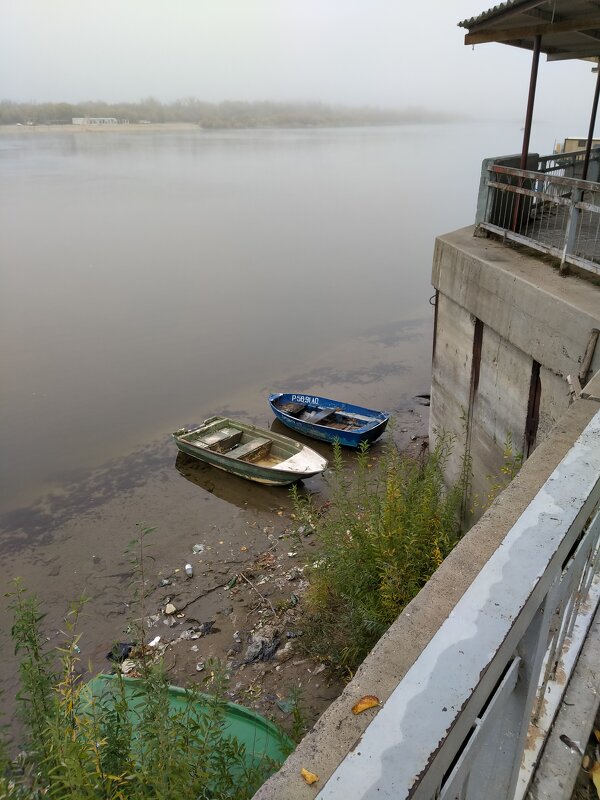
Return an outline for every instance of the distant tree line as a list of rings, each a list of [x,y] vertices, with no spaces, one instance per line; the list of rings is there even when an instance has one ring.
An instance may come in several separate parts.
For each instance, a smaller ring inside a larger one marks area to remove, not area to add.
[[[217,103],[208,103],[195,98],[187,98],[168,103],[162,103],[151,97],[135,103],[109,103],[98,101],[75,103],[20,103],[7,100],[0,101],[0,124],[70,124],[73,117],[112,117],[132,123],[144,122],[159,123],[194,123],[206,128],[298,127],[360,126],[365,125],[390,125],[407,123],[455,121],[458,117],[444,113],[411,108],[399,110],[368,107],[357,108],[313,103],[248,102],[232,101]]]

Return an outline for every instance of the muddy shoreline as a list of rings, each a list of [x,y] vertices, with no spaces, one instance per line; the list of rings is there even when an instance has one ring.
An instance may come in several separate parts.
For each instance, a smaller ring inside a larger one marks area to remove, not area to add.
[[[228,475],[180,454],[174,455],[170,441],[147,447],[156,456],[150,475],[148,453],[134,454],[122,464],[121,482],[116,468],[94,475],[88,482],[29,510],[27,529],[36,531],[34,546],[21,528],[4,529],[0,535],[7,580],[17,575],[40,598],[45,612],[44,631],[50,644],[60,644],[68,603],[87,597],[79,623],[80,668],[83,676],[112,669],[106,657],[115,643],[131,641],[131,621],[143,616],[147,642],[157,639],[171,683],[182,685],[203,680],[207,659],[218,658],[230,674],[229,697],[291,729],[291,695],[297,691],[305,724],[310,727],[343,688],[343,681],[330,675],[325,666],[303,656],[300,644],[302,632],[298,618],[306,585],[303,570],[314,558],[315,536],[296,524],[288,491],[265,487]],[[396,415],[395,441],[403,448],[421,449],[427,437],[427,409],[416,405]],[[3,650],[7,655],[2,664],[3,710],[16,733],[20,729],[13,715],[17,665],[7,638],[11,622],[6,605],[2,613]],[[139,576],[126,549],[139,535],[138,523],[157,527],[145,540],[144,555],[145,604],[142,611],[132,602]],[[327,481],[316,477],[301,486],[319,502],[327,500]],[[134,462],[145,466],[136,485]],[[312,445],[327,455],[329,446],[312,441]],[[379,442],[372,447],[375,458],[382,448]],[[193,577],[186,576],[185,564],[192,566]]]

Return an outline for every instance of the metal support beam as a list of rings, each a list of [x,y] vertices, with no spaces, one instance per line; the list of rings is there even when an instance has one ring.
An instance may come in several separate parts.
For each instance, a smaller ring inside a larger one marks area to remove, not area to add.
[[[541,35],[536,35],[534,42],[528,100],[523,141],[520,169],[527,169],[527,158],[529,147],[534,105],[538,71],[539,59],[541,48]]]
[[[520,169],[524,170],[527,169],[527,162],[531,132],[534,105],[537,82],[538,70],[541,47],[541,35],[536,35],[534,42],[528,99],[525,123],[520,165]],[[521,198],[517,197],[515,204],[511,229],[515,232],[519,231],[518,219],[521,202]],[[522,179],[519,179],[519,186],[522,186]]]
[[[597,64],[597,77],[593,102],[589,128],[588,137],[586,144],[582,177],[583,181],[587,179],[588,169],[595,125],[600,91],[600,63]]]

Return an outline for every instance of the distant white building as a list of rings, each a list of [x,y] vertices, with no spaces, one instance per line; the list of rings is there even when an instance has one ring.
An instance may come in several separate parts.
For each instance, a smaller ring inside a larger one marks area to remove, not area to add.
[[[72,118],[72,125],[107,125],[128,124],[129,120],[118,120],[117,118],[107,117],[82,117],[78,118]]]

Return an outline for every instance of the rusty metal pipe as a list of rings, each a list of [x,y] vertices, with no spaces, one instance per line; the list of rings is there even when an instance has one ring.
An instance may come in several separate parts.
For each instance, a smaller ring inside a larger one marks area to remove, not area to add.
[[[534,104],[537,82],[539,59],[541,48],[541,34],[535,36],[531,70],[529,91],[526,116],[522,150],[520,168],[526,169],[533,115]]]
[[[539,59],[541,48],[541,34],[535,36],[534,42],[528,99],[520,164],[520,169],[525,170],[527,167],[527,160],[528,156],[534,105],[537,82]],[[518,218],[520,207],[520,195],[517,194],[515,198],[511,230],[516,232],[518,229]],[[521,177],[518,180],[518,186],[522,186],[523,181]]]
[[[582,180],[586,180],[588,171],[591,149],[597,112],[600,89],[600,61],[597,66],[597,77],[591,115],[588,135],[585,152],[582,176]]]

